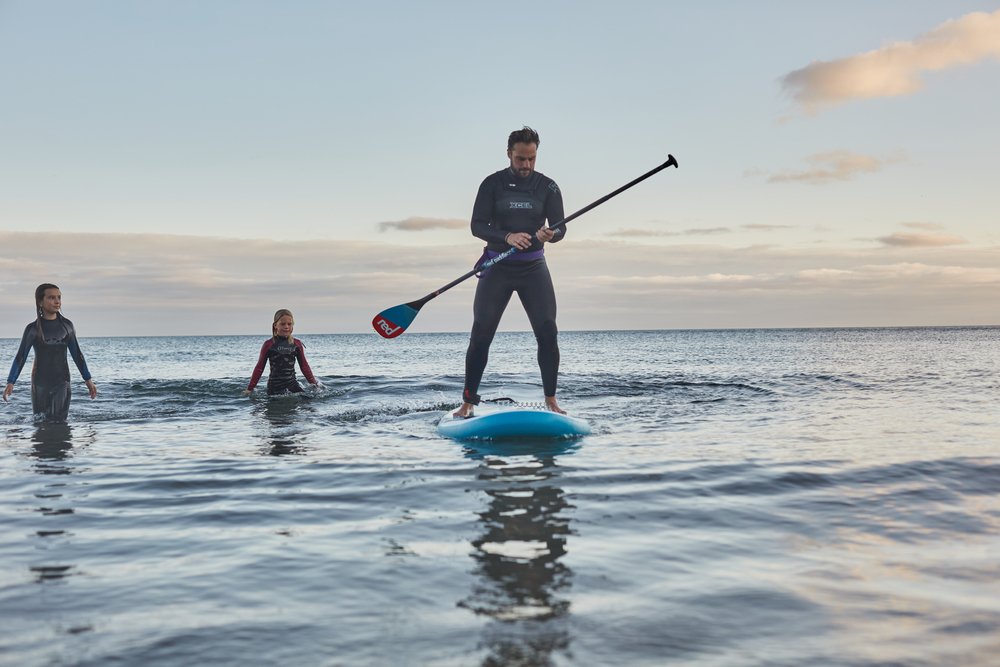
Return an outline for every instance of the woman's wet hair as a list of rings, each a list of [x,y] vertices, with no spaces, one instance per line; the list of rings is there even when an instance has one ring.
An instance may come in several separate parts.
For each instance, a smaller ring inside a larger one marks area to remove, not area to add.
[[[294,316],[290,310],[286,309],[278,309],[274,315],[272,325],[272,335],[275,339],[278,337],[276,329],[277,322],[284,316],[289,316],[292,320],[294,325]],[[293,336],[289,335],[287,340],[291,343],[293,340]]]
[[[537,131],[525,125],[522,129],[511,132],[508,139],[508,151],[512,150],[515,144],[519,143],[530,144],[540,145],[540,139]]]
[[[35,291],[36,328],[37,332],[37,339],[43,344],[45,344],[45,339],[42,327],[42,314],[43,316],[42,302],[45,296],[45,292],[50,289],[59,289],[57,285],[49,283],[43,283],[38,286]],[[58,319],[62,317],[57,311],[56,315]]]

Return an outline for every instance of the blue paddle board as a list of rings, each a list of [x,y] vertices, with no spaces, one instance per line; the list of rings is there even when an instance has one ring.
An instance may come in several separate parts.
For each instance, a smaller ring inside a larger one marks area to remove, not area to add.
[[[443,436],[460,440],[487,440],[521,438],[551,439],[560,438],[575,438],[591,434],[591,429],[588,423],[582,419],[550,411],[540,407],[528,407],[516,404],[502,407],[481,405],[475,407],[474,416],[466,419],[452,417],[452,411],[447,412],[438,423],[438,431]]]

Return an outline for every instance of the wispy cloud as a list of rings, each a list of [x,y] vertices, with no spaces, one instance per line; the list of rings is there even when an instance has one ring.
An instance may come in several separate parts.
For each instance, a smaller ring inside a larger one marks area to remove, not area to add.
[[[286,306],[295,312],[301,333],[370,332],[370,319],[382,309],[427,295],[471,268],[482,247],[474,238],[460,244],[420,247],[404,244],[312,240],[295,242],[139,234],[75,234],[0,232],[0,339],[17,337],[32,315],[31,294],[38,283],[51,281],[63,288],[65,311],[84,335],[204,335],[265,332],[275,309]],[[1000,289],[1000,248],[916,245],[904,247],[906,262],[900,262],[901,247],[840,248],[763,245],[735,248],[698,239],[668,244],[643,243],[641,239],[612,242],[581,239],[558,244],[546,252],[559,297],[560,329],[947,324],[997,324],[994,305]],[[426,306],[411,331],[464,331],[471,325],[471,308],[477,280],[469,279]],[[526,329],[527,321],[515,299],[503,318],[502,329]],[[0,341],[0,355],[12,354],[17,341]]]
[[[741,291],[765,289],[793,289],[799,287],[857,287],[861,285],[898,289],[908,281],[933,282],[945,277],[948,282],[969,285],[1000,285],[1000,269],[983,267],[944,266],[910,262],[886,264],[863,264],[846,269],[834,268],[822,268],[752,273],[715,273],[672,275],[617,276],[603,275],[595,278],[595,282],[605,285],[614,285],[633,293],[640,291],[660,291],[664,288],[682,287],[689,289],[712,290],[723,289]]]
[[[714,235],[731,233],[731,229],[724,227],[714,227],[712,228],[693,228],[680,231],[655,230],[636,228],[632,228],[622,229],[608,234],[614,237],[629,238],[677,237],[682,236]]]
[[[944,229],[944,226],[936,223],[922,222],[906,222],[901,224],[902,226],[913,229],[932,230],[940,230]]]
[[[390,221],[378,223],[379,232],[394,230],[402,231],[416,232],[439,229],[455,230],[456,229],[466,229],[470,224],[468,220],[419,217],[412,217],[399,221]]]
[[[804,111],[811,114],[828,107],[853,100],[908,95],[923,89],[921,74],[975,63],[991,58],[1000,58],[1000,9],[991,13],[976,12],[948,21],[910,41],[893,43],[872,51],[831,61],[816,61],[781,78],[782,87]]]
[[[593,326],[594,313],[601,313],[604,319],[635,327],[732,327],[734,314],[744,326],[854,326],[956,324],[998,324],[997,314],[989,308],[1000,292],[1000,248],[909,248],[906,262],[898,262],[898,251],[887,247],[864,250],[841,248],[764,247],[730,248],[709,245],[627,246],[611,254],[607,245],[590,247],[582,242],[551,258],[560,302],[560,327],[570,329]]]
[[[622,238],[639,238],[674,237],[708,235],[716,235],[733,233],[734,229],[727,227],[708,227],[706,228],[693,228],[677,231],[661,230],[638,228],[627,228],[618,230],[608,235]],[[795,228],[791,225],[765,224],[745,224],[738,227],[742,229],[760,232],[769,232]]]
[[[851,180],[860,174],[878,172],[887,164],[899,161],[899,157],[886,159],[842,150],[814,154],[804,159],[811,166],[805,169],[785,171],[770,175],[766,180],[772,183],[797,182],[818,185]]]
[[[241,239],[143,234],[87,234],[0,232],[0,337],[16,335],[32,313],[31,298],[36,284],[53,281],[63,289],[65,311],[71,319],[94,317],[98,321],[80,329],[87,335],[126,334],[216,334],[258,331],[261,312],[284,306],[302,312],[299,324],[303,331],[363,331],[365,321],[383,308],[420,297],[472,267],[480,251],[479,244],[445,247],[414,247],[355,242],[317,240],[286,242],[257,239]]]
[[[964,239],[946,234],[918,233],[895,233],[886,236],[878,237],[877,240],[887,246],[906,247],[910,248],[917,247],[935,247],[961,245],[967,243]]]
[[[768,232],[795,228],[791,225],[761,224],[747,224],[745,225],[741,225],[741,228],[753,231],[761,231]]]
[[[832,268],[816,268],[746,274],[740,273],[710,273],[702,274],[621,276],[601,275],[594,278],[595,283],[620,289],[623,294],[662,292],[666,289],[746,291],[769,290],[794,291],[806,288],[855,288],[860,287],[898,290],[910,281],[928,284],[943,282],[964,285],[1000,285],[1000,268],[928,265],[923,263],[893,263],[889,264],[863,264],[848,269]]]

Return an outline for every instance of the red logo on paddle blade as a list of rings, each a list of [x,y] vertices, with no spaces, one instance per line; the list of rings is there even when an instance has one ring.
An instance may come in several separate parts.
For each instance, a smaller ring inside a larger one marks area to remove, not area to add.
[[[372,323],[373,327],[378,334],[385,338],[393,338],[398,336],[404,331],[404,327],[400,325],[396,325],[379,314],[373,319]]]

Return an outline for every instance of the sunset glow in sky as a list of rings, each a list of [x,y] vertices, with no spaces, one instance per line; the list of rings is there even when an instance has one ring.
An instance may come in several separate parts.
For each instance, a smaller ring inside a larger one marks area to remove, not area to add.
[[[33,315],[32,292],[40,281],[60,284],[65,312],[83,336],[266,333],[275,308],[295,310],[298,333],[365,332],[381,309],[420,297],[470,269],[483,247],[467,230],[473,199],[482,177],[506,165],[505,136],[526,123],[541,133],[537,168],[558,182],[571,213],[675,155],[680,163],[571,223],[567,239],[547,252],[557,289],[560,329],[961,325],[1000,323],[1000,2],[895,1],[820,3],[515,2],[501,6],[462,2],[264,2],[11,0],[0,5],[0,337],[16,338]],[[472,279],[427,305],[409,331],[464,331],[471,325]],[[509,307],[503,329],[527,328],[519,305]]]

